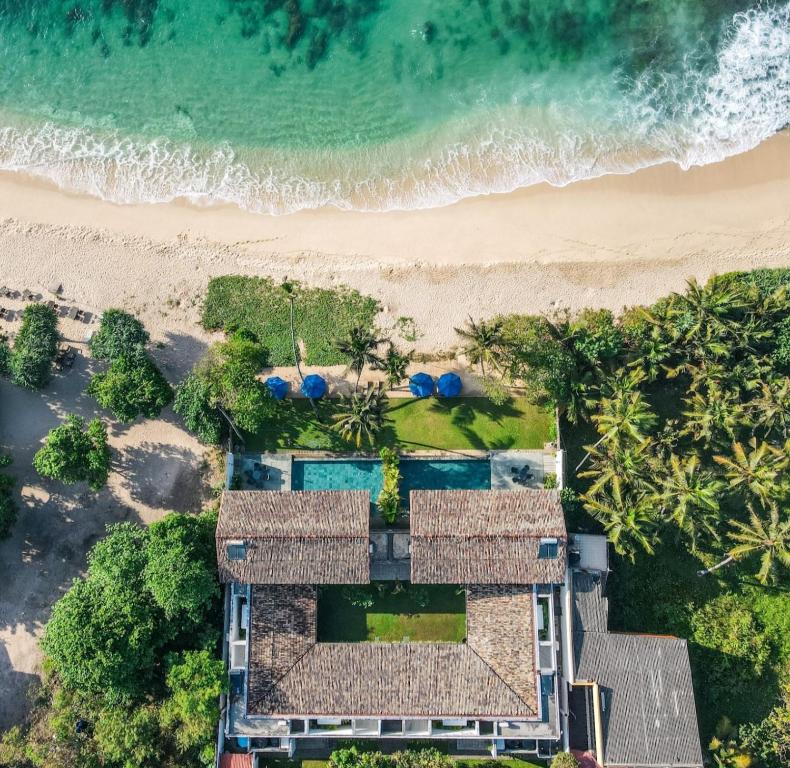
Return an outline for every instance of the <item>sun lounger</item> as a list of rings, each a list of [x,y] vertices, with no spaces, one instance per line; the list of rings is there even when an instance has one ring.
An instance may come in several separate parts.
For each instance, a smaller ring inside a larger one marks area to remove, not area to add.
[[[21,297],[23,301],[29,301],[33,299],[34,295],[29,289],[24,289],[22,293],[22,297]]]
[[[1,286],[3,287],[0,287],[0,297],[7,297],[11,295],[11,293],[10,289],[5,286]]]
[[[4,307],[0,307],[0,319],[5,319],[8,312],[8,310]]]
[[[68,319],[73,320],[77,319],[77,317],[80,311],[77,307],[73,306],[69,308],[67,315]]]

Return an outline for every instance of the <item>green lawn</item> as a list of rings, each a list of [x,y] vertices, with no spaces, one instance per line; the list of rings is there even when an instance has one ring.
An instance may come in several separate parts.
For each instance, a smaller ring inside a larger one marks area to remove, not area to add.
[[[231,275],[214,278],[209,283],[203,308],[202,321],[205,328],[212,330],[230,330],[242,328],[252,332],[267,349],[271,365],[293,365],[292,340],[290,330],[290,304],[286,294],[280,285],[267,278]],[[302,286],[295,283],[297,294],[294,306],[296,338],[304,344],[304,362],[311,365],[332,365],[347,362],[334,346],[335,338],[345,336],[353,325],[373,326],[379,310],[378,301],[347,288],[325,289]]]
[[[431,641],[461,642],[466,635],[465,614],[465,595],[456,586],[440,585],[417,585],[400,584],[396,593],[396,582],[380,582],[363,587],[327,586],[320,589],[318,605],[318,642],[359,642],[379,640],[383,642],[400,642],[407,638],[412,642]],[[372,596],[373,604],[369,607],[353,605],[350,598],[351,594]]]
[[[525,397],[514,398],[501,406],[492,404],[486,397],[439,399],[398,398],[390,400],[386,426],[379,438],[380,445],[396,445],[408,450],[444,450],[541,449],[553,436],[553,415],[544,409],[533,405]],[[322,423],[318,423],[308,401],[289,398],[278,405],[277,417],[270,421],[262,432],[248,437],[247,448],[252,451],[299,449],[342,451],[354,450],[354,446],[344,441],[331,429],[332,417],[341,407],[338,400],[319,401],[319,412]]]

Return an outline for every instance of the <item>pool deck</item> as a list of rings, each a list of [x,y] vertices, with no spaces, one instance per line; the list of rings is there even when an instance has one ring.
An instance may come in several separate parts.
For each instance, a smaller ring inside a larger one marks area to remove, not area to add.
[[[521,488],[543,488],[543,481],[547,474],[556,472],[556,463],[555,454],[539,450],[514,450],[510,451],[493,451],[490,455],[491,477],[491,490],[515,490]],[[511,471],[515,468],[520,471],[526,469],[526,479],[521,482],[517,481],[518,474]]]

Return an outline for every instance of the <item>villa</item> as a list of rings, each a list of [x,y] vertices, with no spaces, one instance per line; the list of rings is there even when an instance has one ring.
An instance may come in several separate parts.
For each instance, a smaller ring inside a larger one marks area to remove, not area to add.
[[[561,481],[563,455],[541,456],[540,452],[495,452],[482,459],[408,459],[414,465],[403,469],[409,528],[383,525],[373,516],[377,466],[376,460],[301,459],[284,455],[261,457],[252,470],[267,479],[268,489],[224,491],[216,537],[220,579],[226,586],[225,652],[230,680],[218,742],[227,764],[253,766],[260,756],[325,755],[339,740],[376,739],[383,745],[440,739],[452,753],[491,756],[510,754],[548,758],[561,749],[586,753],[602,766],[702,767],[702,760],[686,642],[673,638],[608,633],[605,588],[608,563],[606,540],[599,536],[567,534],[558,491],[542,489],[543,472],[554,470]],[[515,482],[516,477],[530,477],[534,483]]]

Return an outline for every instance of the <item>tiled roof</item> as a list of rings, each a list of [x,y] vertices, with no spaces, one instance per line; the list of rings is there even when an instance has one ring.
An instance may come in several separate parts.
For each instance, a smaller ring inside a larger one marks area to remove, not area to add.
[[[365,491],[322,491],[300,492],[225,491],[222,498],[216,536],[217,555],[220,580],[256,584],[286,584],[365,583],[369,581],[369,522],[370,504],[369,493]],[[238,559],[229,558],[228,547],[232,542],[243,542],[242,557]]]
[[[495,490],[412,491],[410,496],[411,544],[411,581],[417,583],[509,584],[559,583],[563,581],[566,561],[566,533],[559,495],[557,491],[524,489],[499,491]],[[542,559],[538,557],[540,538],[558,538],[557,557]]]
[[[573,634],[575,679],[597,682],[601,688],[604,704],[604,761],[607,766],[637,768],[702,767],[702,758],[690,666],[686,641],[678,638],[648,635],[611,633],[607,629],[608,612],[601,573],[573,573]]]
[[[519,587],[476,588],[470,595],[468,615],[470,627],[468,643],[315,643],[316,592],[309,587],[253,587],[247,712],[253,716],[347,716],[420,717],[437,716],[522,718],[537,718],[537,696],[532,639],[532,607],[527,588]],[[494,636],[505,626],[510,636],[498,639]]]
[[[519,585],[470,585],[467,594],[467,643],[533,711],[537,713],[536,676],[535,666],[532,587]]]

